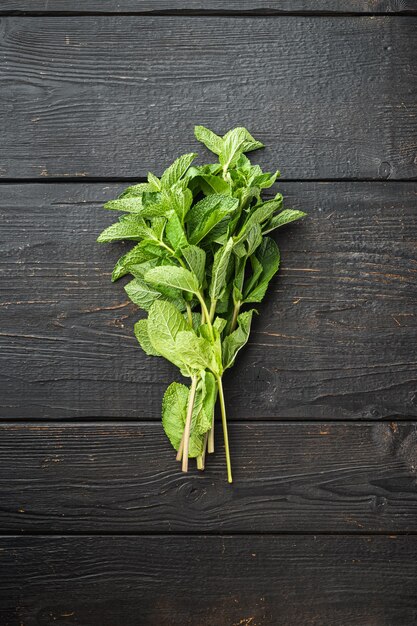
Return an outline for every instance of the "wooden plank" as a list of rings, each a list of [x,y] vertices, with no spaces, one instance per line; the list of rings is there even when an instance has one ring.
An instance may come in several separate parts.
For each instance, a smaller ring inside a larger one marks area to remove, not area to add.
[[[180,1],[164,0],[83,0],[82,4],[74,5],[73,0],[3,0],[0,9],[0,14],[12,12],[16,14],[35,13],[45,14],[62,12],[66,14],[107,13],[156,13],[161,12],[173,14],[189,13],[206,14],[214,13],[219,14],[242,14],[279,15],[288,13],[317,14],[377,14],[383,13],[398,14],[413,13],[417,11],[414,0],[351,0],[315,0],[313,5],[311,0],[228,0],[227,5],[219,0],[184,0]]]
[[[243,536],[239,537],[113,537],[18,537],[1,539],[0,614],[4,626],[19,624],[111,626],[173,626],[186,624],[204,626],[220,625],[273,626],[315,625],[326,626],[400,626],[415,624],[417,616],[417,598],[415,591],[417,568],[417,540],[415,536],[371,537],[318,536],[276,537]]]
[[[414,141],[417,111],[417,83],[411,79],[410,69],[416,66],[417,50],[414,45],[417,19],[412,17],[342,17],[338,18],[318,17],[152,17],[111,16],[3,18],[2,22],[0,79],[3,85],[0,118],[4,131],[0,151],[0,176],[5,178],[80,177],[132,177],[145,175],[148,169],[159,171],[179,153],[196,149],[192,126],[200,122],[221,133],[236,125],[245,125],[268,146],[260,158],[262,164],[279,165],[287,178],[381,178],[403,179],[417,176]]]
[[[277,232],[284,262],[256,319],[249,344],[225,380],[230,419],[308,418],[331,419],[376,419],[394,416],[417,416],[415,345],[416,330],[415,183],[288,183],[280,185],[289,205],[309,211],[309,219]],[[140,315],[136,307],[128,302],[122,283],[110,283],[110,272],[116,260],[128,247],[124,245],[99,245],[94,242],[99,231],[114,220],[116,214],[102,211],[101,204],[121,191],[120,184],[35,184],[27,185],[3,185],[0,200],[0,218],[4,227],[1,257],[2,289],[0,374],[3,382],[0,415],[5,418],[61,418],[94,417],[159,419],[161,398],[167,385],[178,377],[177,370],[164,360],[143,355],[133,335],[133,325]]]
[[[188,474],[182,474],[174,453],[159,424],[20,424],[2,425],[0,429],[0,491],[1,495],[0,532],[58,533],[165,532],[211,533],[228,532],[385,532],[414,531],[417,511],[416,475],[417,471],[417,438],[416,423],[343,424],[333,423],[265,423],[233,424],[230,428],[234,478],[232,487],[227,483],[219,423],[216,453],[208,458],[206,471],[202,474],[192,467]]]

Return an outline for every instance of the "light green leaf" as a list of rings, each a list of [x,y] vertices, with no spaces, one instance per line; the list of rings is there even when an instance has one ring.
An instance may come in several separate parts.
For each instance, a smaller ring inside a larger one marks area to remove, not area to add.
[[[223,364],[224,369],[230,368],[234,362],[237,354],[240,350],[247,342],[249,338],[252,318],[255,311],[253,308],[252,310],[242,313],[237,317],[237,328],[223,340],[222,352]]]
[[[136,264],[139,265],[151,259],[149,258],[154,258],[152,254],[150,253],[139,244],[133,248],[126,254],[121,257],[117,262],[114,268],[112,275],[112,280],[113,282],[117,280],[123,276],[129,273],[129,267]]]
[[[272,217],[265,227],[264,234],[268,233],[275,229],[284,225],[302,218],[308,214],[301,211],[289,209],[285,209],[276,215]]]
[[[197,278],[200,287],[204,286],[203,285],[205,273],[204,272],[205,269],[206,255],[205,251],[195,245],[191,245],[186,247],[182,249],[182,254],[186,261],[188,265],[190,270],[194,273]]]
[[[125,197],[118,199],[109,201],[104,204],[104,208],[108,210],[124,211],[124,212],[140,214],[143,210],[142,197],[142,193],[140,197]]]
[[[218,300],[222,295],[226,286],[227,271],[230,258],[234,243],[233,237],[230,237],[225,246],[218,249],[214,256],[211,281],[209,293],[212,300]]]
[[[199,290],[198,278],[190,271],[181,267],[171,266],[161,266],[150,270],[145,276],[145,280],[150,283],[164,285],[192,293],[197,294]]]
[[[182,223],[185,217],[189,210],[191,206],[193,201],[193,197],[192,193],[189,188],[185,189],[173,187],[169,193],[168,201],[181,221]]]
[[[156,300],[151,307],[149,311],[148,322],[148,333],[150,341],[154,349],[167,359],[182,369],[184,368],[184,361],[176,347],[176,338],[179,332],[187,330],[188,326],[187,321],[174,304],[161,300]]]
[[[197,140],[201,142],[211,151],[218,155],[221,153],[223,146],[223,142],[222,138],[207,128],[203,126],[195,126],[194,131],[195,136]]]
[[[204,435],[213,426],[215,404],[217,397],[217,389],[216,380],[213,374],[210,372],[203,371],[197,387],[194,407],[192,417],[191,430],[192,434]]]
[[[174,381],[167,389],[164,395],[162,403],[162,425],[167,436],[175,450],[179,449],[185,424],[187,409],[189,394],[189,389],[184,385]]]
[[[166,226],[166,236],[173,249],[176,251],[188,245],[188,242],[182,225],[178,216],[175,212],[168,220]]]
[[[192,329],[178,332],[175,342],[176,352],[181,355],[182,360],[192,369],[198,371],[206,369],[210,369],[216,373],[217,367],[214,357],[213,348],[209,341],[203,337],[198,337]]]
[[[138,241],[144,238],[152,237],[154,232],[147,226],[145,221],[140,216],[129,215],[104,230],[97,239],[98,242],[112,242],[126,240],[133,240]]]
[[[161,185],[163,189],[168,189],[183,177],[190,165],[197,155],[196,153],[189,153],[183,155],[178,158],[166,169],[161,178]]]
[[[146,354],[153,356],[161,356],[159,352],[156,351],[151,342],[149,338],[148,329],[148,319],[142,319],[135,323],[134,328],[134,332],[137,339],[142,348]]]
[[[128,296],[132,301],[135,304],[146,311],[148,311],[155,300],[162,298],[162,294],[157,290],[152,288],[141,278],[135,278],[127,284],[124,288]]]
[[[228,132],[223,138],[223,147],[219,157],[220,162],[225,170],[236,162],[243,151],[243,146],[246,140],[246,130],[242,127],[238,127]]]
[[[148,182],[151,188],[150,191],[160,191],[161,189],[161,183],[159,179],[153,174],[150,172],[148,172]]]
[[[147,191],[151,191],[153,190],[152,186],[148,183],[138,183],[140,184],[133,185],[128,187],[120,194],[119,199],[126,198],[142,197],[143,192]]]
[[[216,330],[217,330],[219,334],[221,334],[227,324],[227,320],[221,317],[218,317],[218,315],[214,321],[213,326]]]
[[[164,395],[162,406],[162,425],[167,436],[175,450],[179,449],[185,425],[189,396],[189,389],[184,385],[174,382],[169,386]],[[189,458],[194,458],[202,454],[204,438],[198,432],[192,422],[189,445]]]

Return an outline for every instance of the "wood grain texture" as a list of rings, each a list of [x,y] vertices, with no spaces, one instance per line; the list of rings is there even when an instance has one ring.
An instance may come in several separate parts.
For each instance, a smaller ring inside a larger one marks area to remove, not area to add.
[[[75,3],[71,0],[2,0],[0,7],[0,15],[12,12],[16,14],[34,13],[38,12],[44,14],[62,12],[66,14],[105,13],[156,13],[185,14],[189,13],[206,14],[227,14],[234,13],[269,15],[291,13],[336,15],[346,13],[353,13],[359,15],[385,13],[393,14],[416,13],[417,9],[414,0],[314,0],[314,4],[309,0],[228,0],[227,4],[218,0],[89,0],[85,0],[81,3]]]
[[[414,183],[288,183],[280,185],[289,205],[309,211],[308,219],[278,232],[277,240],[282,250],[282,266],[257,317],[249,344],[225,379],[230,419],[310,418],[329,419],[372,419],[417,416],[415,344],[416,334],[416,273],[415,248],[416,220]],[[144,355],[133,336],[133,324],[141,314],[127,299],[122,283],[110,283],[110,273],[117,258],[129,247],[123,244],[100,245],[95,242],[98,232],[117,217],[101,209],[102,202],[115,196],[123,187],[112,184],[33,184],[29,185],[3,185],[0,200],[0,217],[2,224],[0,335],[1,411],[2,418],[70,418],[93,417],[159,419],[161,399],[167,385],[178,377],[177,370],[166,361]]]
[[[1,122],[4,129],[0,152],[0,176],[5,178],[81,176],[99,177],[144,176],[149,169],[158,171],[180,151],[187,152],[196,147],[192,132],[194,123],[204,124],[221,133],[236,125],[245,125],[268,146],[260,158],[263,164],[279,164],[287,178],[381,178],[404,179],[416,176],[417,164],[414,138],[417,112],[416,47],[412,45],[416,35],[417,18],[411,17],[253,17],[151,17],[111,16],[4,18],[1,24],[0,46]]]
[[[193,468],[188,474],[182,473],[174,453],[159,424],[93,424],[3,425],[0,429],[0,532],[82,533],[119,532],[163,533],[180,532],[194,533],[257,532],[414,532],[417,512],[417,423],[404,424],[393,422],[380,424],[288,423],[232,424],[230,431],[235,483],[231,486],[226,482],[224,458],[219,426],[216,454],[209,456],[204,474]]]
[[[30,626],[183,626],[277,626],[402,626],[414,624],[417,618],[415,583],[417,572],[417,538],[412,536],[386,537],[327,537],[323,536],[269,537],[253,536],[227,537],[115,537],[71,538],[17,537],[0,539],[1,568],[0,617],[3,626],[26,624]]]

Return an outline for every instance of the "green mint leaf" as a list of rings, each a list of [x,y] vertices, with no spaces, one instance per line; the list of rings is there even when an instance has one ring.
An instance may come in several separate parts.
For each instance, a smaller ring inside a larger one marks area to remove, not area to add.
[[[205,175],[199,175],[199,181],[202,192],[206,195],[216,194],[220,194],[230,196],[232,192],[231,185],[226,181],[224,179],[217,176],[207,174]]]
[[[179,449],[185,425],[186,416],[189,398],[189,389],[184,385],[174,382],[169,386],[164,395],[162,406],[162,425],[167,436],[175,450]],[[191,431],[189,445],[189,458],[194,458],[202,454],[204,438],[199,433],[195,425],[194,411]],[[200,417],[196,418],[200,421]]]
[[[147,355],[156,356],[161,356],[159,352],[156,351],[151,342],[149,337],[148,330],[148,319],[142,319],[135,323],[134,328],[134,332],[137,339],[142,348]]]
[[[163,285],[196,294],[199,292],[199,286],[197,277],[190,271],[181,267],[171,266],[161,266],[150,270],[145,276],[145,280],[148,282]]]
[[[112,280],[113,282],[117,280],[123,276],[129,273],[129,266],[137,264],[141,264],[149,260],[153,256],[139,244],[138,244],[126,254],[121,257],[117,262],[114,268],[112,275]]]
[[[184,189],[178,186],[172,188],[172,189],[168,195],[168,199],[170,204],[174,210],[181,222],[183,222],[185,217],[189,210],[192,204],[193,198],[192,192],[188,188]]]
[[[133,198],[142,196],[143,192],[148,191],[153,191],[152,186],[148,183],[138,183],[140,184],[133,185],[128,187],[120,194],[119,199],[126,198]]]
[[[198,247],[199,246],[191,245],[182,249],[182,254],[190,270],[194,273],[197,278],[200,287],[202,287],[204,282],[205,272],[206,255],[205,251]]]
[[[112,242],[126,240],[131,240],[138,241],[144,238],[151,237],[153,234],[151,229],[147,226],[145,221],[139,216],[130,215],[124,217],[118,222],[108,227],[101,233],[97,239],[98,242]]]
[[[214,319],[213,327],[217,330],[219,334],[221,334],[227,324],[227,320],[218,316],[217,316],[215,320]]]
[[[252,310],[242,313],[237,318],[237,323],[238,325],[235,331],[234,331],[224,339],[222,348],[223,368],[226,369],[231,367],[235,360],[237,354],[240,350],[247,342],[249,338],[252,318],[255,311],[253,308]]]
[[[192,370],[200,371],[202,370],[209,369],[215,372],[217,371],[217,365],[214,357],[213,348],[209,341],[203,337],[198,337],[193,330],[179,331],[175,341],[176,351]]]
[[[177,214],[173,214],[168,220],[166,224],[166,236],[172,248],[176,251],[188,245],[188,243],[184,229],[180,220]]]
[[[135,278],[127,284],[124,288],[131,301],[143,310],[148,311],[155,300],[162,298],[162,294],[158,290],[151,288],[142,278]]]
[[[222,165],[224,170],[226,170],[238,160],[244,150],[243,149],[246,139],[246,129],[239,127],[228,132],[223,138],[223,147],[218,159]]]
[[[238,205],[238,199],[227,196],[213,194],[205,198],[192,207],[187,216],[187,220],[188,238],[191,244],[196,244],[205,238],[210,231],[226,217],[230,217],[236,209]]]
[[[260,224],[256,223],[249,229],[246,235],[247,254],[248,256],[252,255],[262,242],[262,230]]]
[[[213,374],[210,372],[203,371],[197,387],[196,397],[192,417],[192,423],[191,428],[193,434],[203,435],[210,430],[213,424],[214,416],[214,412],[217,396],[217,391],[216,380]]]
[[[184,175],[197,155],[196,153],[189,153],[179,157],[166,169],[161,178],[161,187],[164,189],[168,189],[180,180]]]
[[[162,405],[162,425],[167,436],[175,450],[179,449],[185,424],[189,393],[189,389],[184,385],[174,381],[167,389],[164,395]]]
[[[156,300],[150,308],[148,319],[148,333],[150,341],[154,349],[167,359],[182,369],[184,368],[184,360],[178,352],[176,345],[176,338],[179,332],[187,330],[188,326],[187,321],[174,304],[161,300]]]
[[[283,199],[281,194],[277,194],[277,197],[274,199],[263,203],[256,207],[254,211],[250,214],[242,229],[242,233],[247,232],[255,224],[261,224],[268,220],[273,214],[275,212],[281,208]]]
[[[277,228],[302,218],[308,214],[301,211],[289,209],[285,209],[276,215],[271,218],[265,227],[264,234],[268,233]]]
[[[262,266],[262,271],[258,280],[258,284],[249,292],[244,301],[246,303],[256,303],[261,302],[266,292],[269,283],[271,279],[279,269],[280,259],[280,255],[278,247],[274,240],[268,237],[264,237],[263,241],[256,254],[257,259]]]
[[[148,172],[148,182],[151,188],[150,191],[160,191],[161,189],[161,183],[159,179],[153,174],[150,172]]]
[[[204,144],[208,149],[218,155],[221,153],[223,146],[223,142],[222,138],[214,133],[214,132],[203,126],[195,126],[194,131],[195,136],[197,140]]]
[[[222,297],[226,285],[227,271],[233,246],[234,244],[232,236],[224,247],[218,249],[214,256],[212,275],[209,292],[210,297],[212,300],[216,300]]]
[[[103,205],[106,210],[113,210],[140,214],[143,210],[142,198],[142,194],[138,197],[125,197],[118,199],[109,201]]]

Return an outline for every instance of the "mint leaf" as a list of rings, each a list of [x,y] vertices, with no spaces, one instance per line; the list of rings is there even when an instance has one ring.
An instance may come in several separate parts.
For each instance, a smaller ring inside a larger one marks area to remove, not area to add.
[[[161,356],[159,352],[156,351],[151,342],[149,337],[148,330],[148,319],[142,319],[135,323],[134,328],[134,332],[137,339],[142,348],[147,355],[156,356]]]
[[[223,294],[226,284],[227,271],[232,250],[234,244],[232,236],[228,241],[225,246],[218,249],[214,256],[212,275],[209,293],[211,300],[218,300]]]
[[[222,352],[223,366],[224,369],[230,368],[233,364],[237,354],[240,350],[247,342],[249,338],[250,330],[254,309],[243,313],[241,313],[237,318],[238,328],[224,339]]]
[[[181,179],[184,175],[197,155],[196,153],[190,153],[181,156],[174,161],[173,164],[166,169],[161,178],[161,187],[165,189],[169,189],[171,187]]]
[[[175,305],[169,302],[160,300],[156,300],[150,308],[149,312],[147,328],[150,342],[155,350],[167,359],[182,369],[184,366],[184,361],[178,352],[176,346],[176,338],[178,333],[187,330],[187,322]]]
[[[276,215],[272,217],[265,227],[263,234],[266,234],[277,228],[302,218],[306,216],[306,213],[297,210],[285,209]]]
[[[135,304],[145,311],[148,311],[154,302],[162,297],[162,294],[157,290],[151,288],[142,278],[135,278],[127,284],[124,288],[128,296],[132,301]]]
[[[194,131],[195,136],[197,140],[201,142],[211,151],[218,155],[221,153],[223,146],[223,142],[222,138],[203,126],[195,126]]]
[[[192,293],[197,294],[199,290],[198,278],[190,271],[181,267],[169,266],[162,266],[152,269],[146,273],[145,278],[147,282],[163,285]]]
[[[175,344],[177,353],[181,355],[182,359],[187,363],[192,370],[198,371],[208,369],[215,372],[217,371],[217,365],[214,358],[213,348],[209,341],[203,337],[199,337],[194,331],[190,330],[177,332]]]
[[[166,234],[168,241],[175,251],[188,245],[188,243],[184,229],[180,220],[177,214],[173,214],[168,220],[166,224]]]
[[[259,277],[257,285],[249,292],[244,301],[246,303],[256,303],[261,302],[266,292],[269,283],[271,279],[279,269],[280,259],[280,255],[278,247],[274,240],[268,237],[265,237],[256,254],[256,258],[262,267],[262,271]]]
[[[125,218],[121,218],[121,221],[110,226],[101,233],[97,239],[98,242],[112,242],[124,240],[134,240],[138,241],[144,238],[153,236],[152,230],[148,227],[143,219],[137,216],[126,216]]]
[[[204,282],[205,270],[206,255],[205,251],[197,246],[193,245],[182,248],[182,253],[185,259],[190,270],[197,278],[200,287],[202,287]]]

